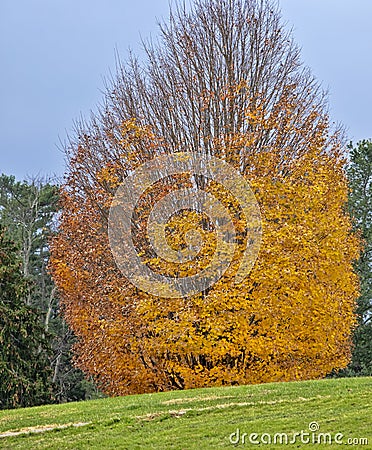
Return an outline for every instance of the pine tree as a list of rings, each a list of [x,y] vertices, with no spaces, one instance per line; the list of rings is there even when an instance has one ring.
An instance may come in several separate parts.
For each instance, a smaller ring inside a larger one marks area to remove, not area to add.
[[[28,283],[22,273],[17,247],[5,235],[4,230],[1,226],[0,231],[0,409],[38,405],[52,402],[50,387],[50,370],[48,362],[48,355],[50,351],[45,335],[45,331],[41,324],[36,310],[25,302],[28,290]]]
[[[53,351],[50,356],[50,364],[51,368],[50,379],[54,398],[60,402],[82,400],[94,394],[94,386],[84,379],[84,374],[77,368],[73,366],[71,348],[75,339],[74,334],[61,317],[58,292],[48,270],[49,256],[49,242],[51,237],[56,231],[56,225],[60,208],[59,203],[59,186],[49,179],[33,178],[26,181],[17,181],[14,176],[10,176],[3,174],[0,178],[0,222],[6,230],[6,236],[16,244],[21,262],[21,269],[24,276],[28,281],[26,292],[24,296],[26,303],[38,312],[39,320],[45,330],[45,334],[48,338]]]
[[[356,264],[356,269],[360,279],[360,288],[361,294],[358,300],[357,315],[358,313],[358,326],[353,336],[354,345],[351,365],[340,374],[363,375],[372,376],[372,141],[368,140],[363,140],[354,147],[350,144],[351,153],[348,168],[348,177],[350,186],[349,201],[349,210],[351,215],[354,219],[354,226],[361,234],[363,242],[363,250],[359,259]]]

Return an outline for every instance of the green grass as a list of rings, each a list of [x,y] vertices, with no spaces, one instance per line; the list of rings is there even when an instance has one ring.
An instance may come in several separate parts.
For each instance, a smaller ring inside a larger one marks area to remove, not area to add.
[[[309,431],[309,423],[316,421],[320,427],[319,432],[335,434],[343,433],[343,444],[347,443],[348,438],[368,438],[369,444],[350,445],[346,447],[372,449],[372,378],[349,378],[302,382],[265,384],[261,385],[190,390],[102,399],[91,401],[13,410],[0,411],[0,433],[23,430],[33,427],[67,425],[67,428],[0,438],[0,449],[113,449],[117,450],[128,449],[180,449],[259,448],[273,449],[280,448],[316,448],[321,449],[346,448],[339,444],[304,444],[298,436],[295,444],[282,444],[256,445],[248,443],[233,445],[228,437],[239,429],[241,433],[256,433],[260,436],[264,433],[288,433],[290,440],[295,432]],[[90,422],[82,427],[73,427],[71,423]]]

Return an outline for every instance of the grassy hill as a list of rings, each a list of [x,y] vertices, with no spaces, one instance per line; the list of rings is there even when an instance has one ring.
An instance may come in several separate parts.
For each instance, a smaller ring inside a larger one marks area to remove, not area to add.
[[[372,449],[372,378],[349,378],[302,382],[265,384],[261,385],[202,389],[112,398],[91,401],[4,411],[0,411],[0,449],[121,449],[180,449],[259,448],[273,449],[280,448],[314,448],[341,449],[340,445],[357,448]],[[285,445],[285,432],[289,443]],[[309,423],[314,432],[309,431]],[[323,444],[316,444],[319,439]],[[333,443],[329,445],[329,437]]]

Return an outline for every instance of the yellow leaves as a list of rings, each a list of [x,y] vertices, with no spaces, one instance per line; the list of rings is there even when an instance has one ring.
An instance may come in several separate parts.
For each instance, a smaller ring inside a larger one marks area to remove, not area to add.
[[[157,141],[156,137],[149,126],[142,126],[138,124],[136,119],[134,118],[127,120],[123,121],[120,128],[121,139],[119,142],[122,147],[127,150],[134,149],[136,144],[140,144],[146,142],[151,145],[150,147],[155,145]],[[131,160],[135,159],[135,152],[131,154],[127,152],[122,155]]]
[[[117,175],[117,169],[111,165],[109,166],[104,167],[97,172],[97,180],[99,183],[106,182],[112,187],[118,187],[120,183],[119,177]]]
[[[352,262],[358,255],[359,239],[350,234],[350,220],[343,210],[347,194],[347,185],[337,153],[325,152],[321,145],[325,137],[320,124],[317,133],[308,134],[311,122],[319,119],[314,112],[303,130],[293,114],[296,106],[288,93],[268,115],[261,98],[252,100],[245,111],[246,131],[217,136],[212,143],[216,154],[247,176],[260,204],[263,222],[263,240],[258,260],[249,276],[238,287],[234,282],[235,269],[245,244],[238,244],[231,266],[218,281],[205,292],[186,298],[159,298],[138,290],[117,269],[108,245],[106,214],[115,188],[126,172],[153,155],[159,143],[149,128],[143,127],[135,120],[124,121],[120,129],[120,148],[115,157],[92,174],[92,191],[81,196],[79,178],[70,178],[65,189],[64,211],[60,232],[53,245],[53,274],[62,293],[66,316],[78,337],[79,364],[86,371],[95,376],[107,393],[114,395],[175,388],[195,387],[235,383],[251,383],[319,377],[346,364],[349,356],[349,335],[355,323],[353,310],[358,288],[357,279],[352,269]],[[216,250],[214,229],[202,213],[188,210],[171,216],[167,222],[154,227],[155,239],[162,235],[170,249],[182,256],[182,264],[167,261],[148,246],[138,247],[138,254],[144,264],[167,276],[185,277],[198,272],[205,267]],[[227,208],[238,235],[244,236],[251,221],[241,213],[237,199],[217,183],[207,182],[204,188]],[[159,183],[149,196],[153,205],[174,189],[184,186],[190,187],[183,177],[176,177],[163,185]],[[308,141],[301,151],[281,142],[285,128],[292,130],[295,136],[304,135]],[[244,80],[226,91],[226,100],[232,100],[246,89]],[[269,131],[272,142],[257,149],[257,129]],[[136,230],[141,239],[147,232],[145,220]],[[85,147],[80,147],[77,164],[84,160]],[[142,212],[143,203],[139,203],[137,213]],[[166,285],[158,287],[166,293]],[[226,230],[221,219],[221,230]]]

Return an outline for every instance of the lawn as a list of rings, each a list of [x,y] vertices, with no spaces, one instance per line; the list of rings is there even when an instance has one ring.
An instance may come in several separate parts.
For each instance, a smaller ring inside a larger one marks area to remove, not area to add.
[[[258,385],[201,389],[111,398],[75,403],[12,410],[0,411],[0,449],[114,449],[118,450],[177,449],[264,448],[268,449],[285,448],[304,449],[308,448],[329,449],[338,448],[342,445],[357,448],[372,449],[372,378],[350,378],[286,383],[274,383]],[[21,434],[9,436],[8,432]]]

